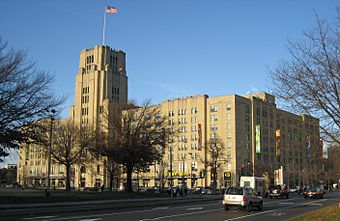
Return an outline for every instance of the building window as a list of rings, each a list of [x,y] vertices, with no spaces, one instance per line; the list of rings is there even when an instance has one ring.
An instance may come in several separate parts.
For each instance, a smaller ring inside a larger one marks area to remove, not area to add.
[[[218,120],[218,119],[217,115],[211,115],[211,121],[213,122]]]
[[[211,106],[211,110],[210,108],[211,112],[217,112],[217,107],[215,106]]]
[[[218,130],[218,126],[215,124],[211,126],[211,130],[216,131],[214,130]]]

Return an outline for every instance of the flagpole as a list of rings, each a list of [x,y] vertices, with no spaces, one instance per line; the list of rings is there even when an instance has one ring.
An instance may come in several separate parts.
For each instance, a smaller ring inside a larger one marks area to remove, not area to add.
[[[104,13],[103,29],[103,31],[102,36],[103,34],[102,39],[102,45],[105,46],[105,40],[106,26],[106,7],[108,6],[105,6]]]

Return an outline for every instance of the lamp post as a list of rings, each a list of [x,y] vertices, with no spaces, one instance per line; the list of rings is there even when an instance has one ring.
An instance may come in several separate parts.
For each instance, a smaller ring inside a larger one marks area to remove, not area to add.
[[[173,178],[172,174],[173,168],[172,170],[173,164],[172,149],[172,145],[170,145],[170,189],[171,197],[173,197]]]
[[[48,148],[48,162],[47,169],[46,186],[46,196],[50,196],[50,180],[51,162],[51,158],[53,137],[53,132],[52,130],[53,128],[54,114],[57,112],[53,109],[49,110],[48,109],[50,120],[50,140]]]
[[[304,177],[304,170],[303,169],[301,170],[302,176],[302,186],[304,187],[305,186]]]

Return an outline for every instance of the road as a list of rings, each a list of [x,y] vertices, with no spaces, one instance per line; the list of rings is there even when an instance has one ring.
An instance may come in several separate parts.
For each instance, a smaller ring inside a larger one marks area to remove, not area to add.
[[[274,221],[286,220],[317,209],[323,208],[335,203],[340,203],[340,193],[335,193],[331,194],[326,194],[323,199],[305,199],[300,196],[293,195],[288,199],[265,199],[264,204],[264,211],[258,211],[248,212],[241,210],[224,211],[220,200],[205,202],[195,202],[183,204],[161,205],[162,206],[152,205],[148,205],[141,207],[132,206],[130,207],[117,209],[113,207],[111,208],[107,206],[101,209],[100,207],[105,205],[97,205],[98,208],[89,207],[86,211],[74,211],[70,210],[66,213],[59,211],[54,212],[54,208],[50,208],[43,214],[39,214],[39,216],[26,214],[15,217],[11,217],[11,220],[24,220],[28,221],[33,220],[59,221],[66,220],[91,221],[119,220],[120,221],[155,221],[153,220],[168,221],[172,220],[181,221],[222,221],[245,220],[249,221],[254,220],[276,220]]]

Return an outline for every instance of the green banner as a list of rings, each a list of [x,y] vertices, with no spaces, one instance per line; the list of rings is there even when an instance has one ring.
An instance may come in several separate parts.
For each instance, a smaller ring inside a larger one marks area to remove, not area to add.
[[[256,125],[255,132],[257,133],[255,134],[256,142],[255,140],[256,144],[255,149],[256,149],[256,153],[261,153],[261,134],[260,125]]]

